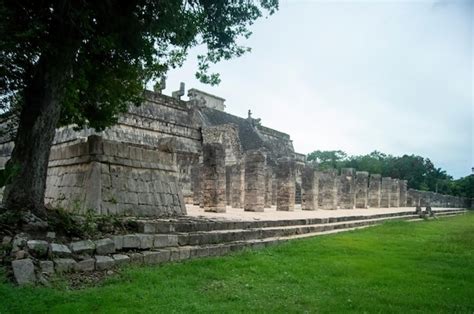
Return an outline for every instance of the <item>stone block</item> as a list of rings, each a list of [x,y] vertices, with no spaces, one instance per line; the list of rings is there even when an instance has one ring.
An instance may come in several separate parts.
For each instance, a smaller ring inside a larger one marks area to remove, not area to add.
[[[93,258],[89,258],[78,262],[74,265],[74,270],[78,272],[87,272],[94,271],[95,267],[95,261]]]
[[[95,244],[96,254],[101,255],[105,255],[115,253],[115,243],[112,239],[108,238],[104,238],[106,239],[102,239],[95,241]]]
[[[167,247],[178,246],[178,235],[162,234],[158,234],[154,235],[154,247],[157,248]]]
[[[66,245],[54,243],[51,243],[50,246],[50,251],[53,257],[67,257],[71,256],[71,251]]]
[[[122,250],[123,246],[123,236],[119,235],[115,235],[117,236],[112,236],[112,240],[114,241],[116,251],[117,250]]]
[[[78,254],[84,254],[91,255],[93,254],[95,249],[95,245],[93,241],[89,240],[83,240],[85,241],[80,241],[74,242],[70,244],[70,247],[73,253]]]
[[[49,248],[49,244],[47,241],[39,240],[29,240],[28,242],[27,240],[27,245],[29,253],[36,257],[43,257],[47,256]]]
[[[19,285],[34,284],[36,280],[33,261],[30,259],[24,259],[20,260],[16,260],[12,261],[12,267],[15,280]]]
[[[153,247],[154,243],[154,235],[146,234],[137,234],[140,240],[140,249],[148,249]]]
[[[132,234],[128,235],[124,235],[123,238],[123,249],[139,249],[141,245],[140,238],[135,234]]]
[[[115,263],[115,260],[112,258],[113,257],[96,255],[95,258],[96,262],[95,266],[97,270],[107,270],[114,267]]]
[[[72,272],[75,268],[76,261],[74,259],[68,258],[57,258],[59,259],[54,259],[53,261],[55,265],[56,272],[61,273]]]
[[[147,251],[143,252],[143,256],[144,264],[149,264],[149,265],[153,264],[157,264],[167,262],[170,260],[170,256],[171,254],[170,250],[162,250],[158,251]]]
[[[115,264],[116,266],[120,266],[124,265],[129,264],[131,259],[130,258],[129,256],[121,254],[114,254],[113,257],[114,261],[115,259]]]
[[[130,263],[133,264],[143,264],[144,259],[143,258],[143,254],[141,253],[129,253],[128,255],[130,258]]]
[[[50,275],[54,273],[54,263],[51,261],[39,261],[39,265],[40,271],[43,275],[44,274]]]

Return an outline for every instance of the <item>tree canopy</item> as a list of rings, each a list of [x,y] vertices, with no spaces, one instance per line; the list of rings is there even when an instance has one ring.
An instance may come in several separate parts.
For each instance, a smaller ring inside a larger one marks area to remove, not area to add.
[[[435,167],[430,159],[415,155],[394,156],[376,151],[366,155],[350,156],[342,151],[323,151],[317,150],[307,155],[307,160],[317,162],[318,167],[323,170],[328,169],[354,168],[358,170],[389,177],[403,179],[408,181],[408,187],[414,189],[438,192],[444,194],[448,194],[474,198],[474,176],[472,175],[456,180],[453,180],[452,176],[448,175],[445,170]]]

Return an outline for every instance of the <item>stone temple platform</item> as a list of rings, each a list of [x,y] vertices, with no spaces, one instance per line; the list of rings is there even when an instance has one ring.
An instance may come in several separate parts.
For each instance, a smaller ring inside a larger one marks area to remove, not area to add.
[[[241,208],[233,208],[229,206],[226,207],[226,212],[222,213],[210,212],[204,211],[204,209],[196,205],[186,205],[188,218],[206,218],[214,220],[235,221],[248,221],[271,220],[277,221],[299,219],[330,218],[335,217],[369,216],[379,215],[403,213],[411,212],[415,213],[415,207],[372,208],[364,209],[349,209],[327,210],[322,209],[314,210],[302,210],[300,205],[295,205],[295,211],[277,211],[275,205],[270,208],[265,208],[264,212],[245,211]],[[432,208],[433,212],[441,212],[445,213],[451,210],[456,213],[460,208]]]

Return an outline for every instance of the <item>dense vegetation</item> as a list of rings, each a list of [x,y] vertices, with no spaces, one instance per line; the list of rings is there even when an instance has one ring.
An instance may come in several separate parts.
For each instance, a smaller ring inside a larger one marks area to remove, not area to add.
[[[408,187],[414,189],[438,192],[443,194],[447,194],[460,196],[474,198],[474,176],[472,175],[455,180],[442,169],[436,167],[429,159],[414,155],[404,155],[400,157],[389,155],[376,151],[366,155],[354,156],[350,156],[342,151],[318,151],[311,152],[307,157],[307,161],[315,161],[321,170],[333,168],[337,169],[346,168],[354,168],[358,170],[390,177],[408,180]]]
[[[258,251],[243,252],[230,256],[204,259],[155,267],[140,267],[125,269],[121,274],[106,281],[103,285],[72,291],[63,286],[52,288],[17,288],[8,283],[0,283],[0,313],[204,313],[208,312],[239,313],[245,312],[292,313],[345,313],[349,312],[366,313],[470,313],[474,312],[474,254],[474,214],[415,223],[403,222],[393,222],[367,229],[296,241]]]

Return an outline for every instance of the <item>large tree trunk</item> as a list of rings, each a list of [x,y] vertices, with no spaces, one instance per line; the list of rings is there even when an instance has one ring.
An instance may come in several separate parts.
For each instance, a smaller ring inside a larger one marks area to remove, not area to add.
[[[19,172],[13,179],[11,183],[6,186],[3,201],[8,210],[30,210],[41,217],[46,215],[44,207],[44,197],[49,156],[51,147],[60,116],[60,104],[62,97],[63,89],[62,85],[70,73],[72,61],[72,54],[58,52],[53,55],[42,56],[35,67],[23,94],[23,105],[20,115],[14,150],[6,167],[18,167]]]

